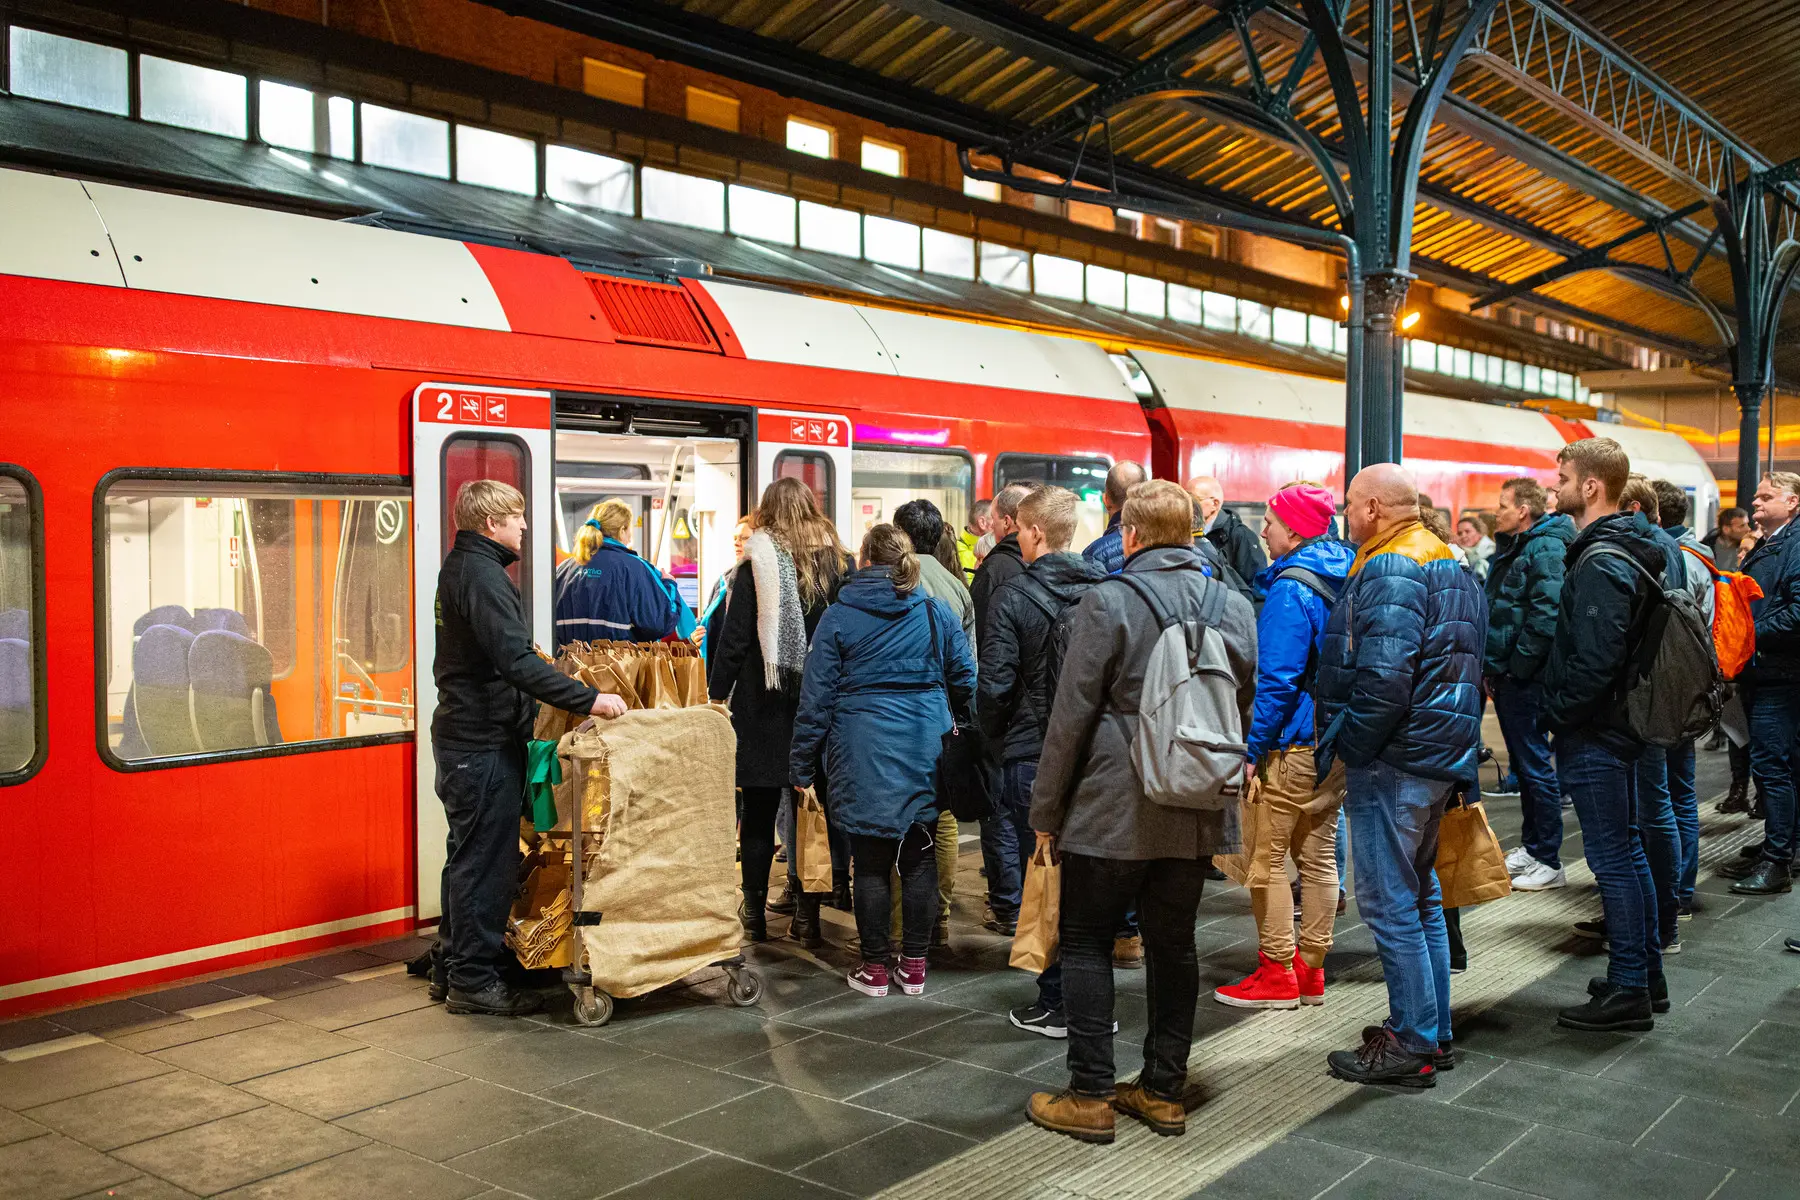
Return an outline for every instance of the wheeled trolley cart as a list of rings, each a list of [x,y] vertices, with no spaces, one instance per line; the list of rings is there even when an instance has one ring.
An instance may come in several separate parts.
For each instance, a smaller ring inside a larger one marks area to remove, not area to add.
[[[573,995],[575,1021],[589,1027],[609,1022],[616,998],[633,998],[677,982],[706,967],[719,967],[727,978],[727,996],[733,1005],[752,1006],[762,997],[762,979],[739,951],[741,927],[737,917],[734,800],[735,739],[724,709],[711,705],[636,710],[566,735],[557,749],[566,764],[568,826],[548,832],[550,855],[568,847],[572,948],[562,974]]]

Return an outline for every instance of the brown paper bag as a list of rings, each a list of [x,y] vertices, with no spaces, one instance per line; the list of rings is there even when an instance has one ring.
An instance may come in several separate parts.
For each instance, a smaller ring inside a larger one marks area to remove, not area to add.
[[[1269,805],[1260,800],[1262,781],[1260,771],[1240,795],[1239,806],[1242,852],[1213,856],[1213,864],[1233,881],[1243,886],[1249,886],[1251,869],[1267,828]]]
[[[800,879],[803,891],[809,893],[829,893],[834,889],[826,814],[815,796],[808,798],[802,795],[797,798],[795,811],[796,853],[795,869]]]
[[[1058,959],[1059,941],[1061,866],[1050,862],[1046,851],[1039,845],[1027,864],[1019,913],[1009,961],[1010,966],[1040,974]]]
[[[1512,890],[1504,855],[1486,817],[1484,806],[1478,802],[1446,810],[1441,821],[1436,868],[1442,893],[1442,906],[1447,909],[1472,906],[1507,896]]]

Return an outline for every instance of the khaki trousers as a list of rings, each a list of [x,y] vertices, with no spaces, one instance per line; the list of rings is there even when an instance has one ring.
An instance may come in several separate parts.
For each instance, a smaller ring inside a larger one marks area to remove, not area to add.
[[[1338,896],[1338,878],[1335,859],[1336,828],[1345,793],[1344,768],[1340,761],[1322,784],[1315,786],[1313,749],[1296,747],[1268,755],[1259,767],[1260,791],[1256,804],[1256,839],[1247,879],[1262,954],[1281,964],[1291,963],[1295,953],[1293,897],[1284,866],[1291,853],[1299,872],[1301,907],[1298,955],[1311,967],[1321,967],[1331,946]]]

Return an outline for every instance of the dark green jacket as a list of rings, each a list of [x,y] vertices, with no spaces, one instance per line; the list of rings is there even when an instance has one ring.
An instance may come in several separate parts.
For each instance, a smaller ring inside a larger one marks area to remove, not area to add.
[[[1498,550],[1490,562],[1486,590],[1490,606],[1483,667],[1485,677],[1504,676],[1523,683],[1537,679],[1547,662],[1555,632],[1564,574],[1566,551],[1576,535],[1572,520],[1565,516],[1548,512],[1521,534],[1497,536]]]

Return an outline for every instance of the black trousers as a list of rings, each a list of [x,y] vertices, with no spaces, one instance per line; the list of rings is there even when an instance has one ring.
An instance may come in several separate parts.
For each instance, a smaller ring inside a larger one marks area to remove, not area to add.
[[[766,894],[775,850],[776,820],[781,801],[787,789],[771,787],[745,787],[741,789],[742,805],[739,837],[741,881],[746,897],[753,893]],[[789,872],[792,877],[796,871],[794,850],[789,848]]]
[[[441,886],[440,938],[450,986],[469,992],[481,990],[498,980],[507,954],[504,937],[509,911],[519,886],[519,823],[522,811],[525,776],[525,749],[522,743],[502,749],[469,751],[435,746],[436,788],[449,824]]]
[[[890,955],[891,874],[897,866],[901,883],[902,955],[913,959],[926,956],[939,905],[934,825],[913,824],[900,839],[851,834],[854,881],[854,905],[863,962],[885,963]]]
[[[1198,975],[1194,928],[1208,863],[1203,859],[1112,860],[1065,852],[1062,856],[1060,936],[1064,1002],[1068,1031],[1067,1059],[1073,1091],[1087,1096],[1111,1096],[1115,1081],[1112,1033],[1114,1017],[1113,939],[1134,902],[1144,944],[1148,1024],[1140,1084],[1161,1098],[1178,1099],[1184,1090],[1198,994]]]

